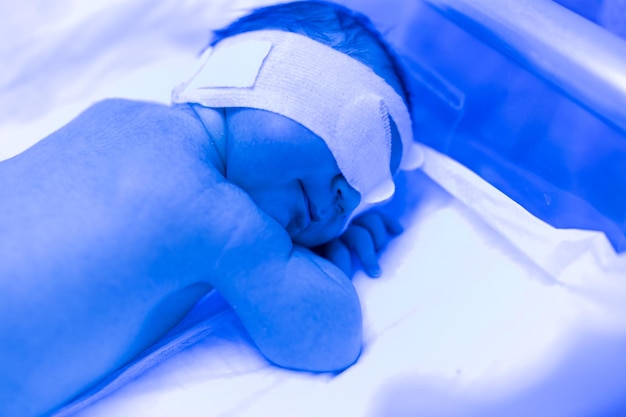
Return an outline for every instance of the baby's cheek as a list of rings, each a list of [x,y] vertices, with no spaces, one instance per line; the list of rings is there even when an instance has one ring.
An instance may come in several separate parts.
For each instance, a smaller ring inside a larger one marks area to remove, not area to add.
[[[294,202],[298,197],[294,195],[294,191],[289,189],[289,187],[282,186],[269,188],[263,187],[254,187],[245,191],[254,202],[259,209],[278,223],[282,228],[287,229],[298,215],[296,203]]]

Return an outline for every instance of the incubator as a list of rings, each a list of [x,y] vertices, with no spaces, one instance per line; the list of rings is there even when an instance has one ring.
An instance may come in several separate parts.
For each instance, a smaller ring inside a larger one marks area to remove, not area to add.
[[[626,320],[626,117],[626,9],[622,0],[587,1],[565,0],[344,0],[340,2],[368,15],[396,49],[409,78],[414,105],[414,135],[426,157],[422,170],[401,174],[402,188],[384,210],[400,218],[407,231],[382,254],[383,277],[372,281],[359,272],[353,279],[361,300],[364,318],[364,351],[356,365],[337,375],[292,372],[271,366],[256,350],[232,311],[216,292],[210,294],[168,335],[137,359],[56,412],[55,416],[300,416],[400,417],[405,416],[472,417],[506,416],[575,417],[618,415],[626,410]],[[131,0],[93,6],[67,2],[38,16],[15,10],[37,32],[14,26],[0,57],[9,66],[0,81],[0,158],[9,158],[68,121],[91,103],[109,96],[169,102],[171,85],[188,76],[210,32],[253,7],[275,3],[269,0],[154,2]]]

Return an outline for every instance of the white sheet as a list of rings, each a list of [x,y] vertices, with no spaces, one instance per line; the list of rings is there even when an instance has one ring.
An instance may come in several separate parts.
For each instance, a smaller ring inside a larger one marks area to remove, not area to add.
[[[464,168],[429,150],[425,169],[405,176],[408,192],[397,197],[391,210],[399,214],[407,230],[382,256],[383,277],[373,281],[358,273],[354,279],[364,310],[364,352],[356,365],[339,375],[297,373],[270,366],[252,346],[232,312],[197,310],[198,318],[213,317],[187,329],[104,388],[105,398],[95,393],[71,409],[81,416],[262,416],[266,415],[331,416],[582,416],[617,405],[626,386],[623,352],[626,336],[623,322],[625,259],[614,254],[602,235],[580,231],[562,231],[546,226]],[[143,0],[119,1],[95,6],[66,2],[55,7],[30,0],[40,16],[11,9],[30,23],[1,29],[10,41],[0,49],[0,61],[13,63],[0,80],[0,158],[10,157],[68,121],[82,109],[101,98],[115,96],[169,102],[169,88],[188,74],[199,50],[205,45],[209,27],[218,27],[251,1],[162,1],[157,4]],[[377,6],[361,2],[366,9]]]

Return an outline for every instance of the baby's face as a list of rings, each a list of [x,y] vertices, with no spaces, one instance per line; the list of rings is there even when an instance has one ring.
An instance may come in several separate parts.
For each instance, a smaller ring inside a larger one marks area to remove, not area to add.
[[[339,170],[333,157],[323,140],[301,125],[285,117],[268,111],[253,109],[228,109],[228,120],[229,142],[227,153],[227,179],[245,190],[260,208],[284,227],[295,242],[310,247],[329,241],[341,233],[350,215],[360,202],[360,194],[348,184]]]

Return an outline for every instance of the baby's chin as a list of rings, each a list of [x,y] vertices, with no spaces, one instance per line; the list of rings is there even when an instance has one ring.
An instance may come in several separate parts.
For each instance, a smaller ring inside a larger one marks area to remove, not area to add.
[[[313,236],[309,234],[302,233],[297,235],[291,235],[292,241],[296,244],[306,247],[310,248],[321,245],[331,240],[332,239],[325,239],[321,237]]]
[[[326,225],[319,225],[314,224],[303,230],[296,233],[289,233],[293,242],[299,245],[311,248],[327,243],[340,235],[344,225],[340,224]]]

